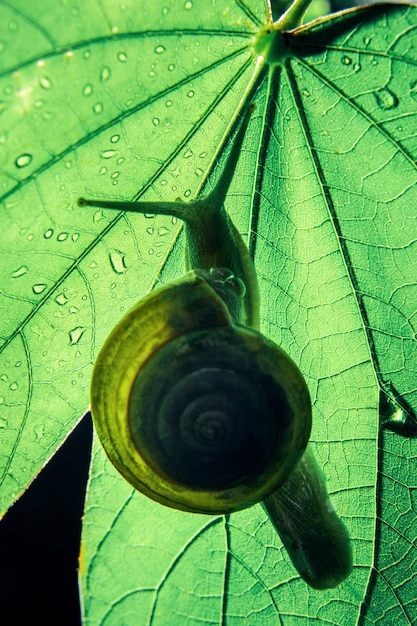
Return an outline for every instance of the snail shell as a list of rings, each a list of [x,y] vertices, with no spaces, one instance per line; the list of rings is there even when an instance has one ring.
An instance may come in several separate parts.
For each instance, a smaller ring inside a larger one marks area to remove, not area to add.
[[[243,508],[262,500],[287,478],[306,447],[311,427],[311,415],[308,391],[302,376],[288,355],[254,329],[234,323],[227,306],[211,284],[209,272],[191,271],[182,278],[156,290],[130,311],[116,327],[104,345],[97,359],[93,374],[91,400],[95,426],[109,458],[120,472],[134,487],[154,500],[174,508],[203,513],[222,513]]]

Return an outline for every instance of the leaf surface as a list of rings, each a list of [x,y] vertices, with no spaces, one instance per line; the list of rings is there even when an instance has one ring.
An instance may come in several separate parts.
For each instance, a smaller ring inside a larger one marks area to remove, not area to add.
[[[388,619],[412,624],[417,618],[414,590],[416,579],[415,439],[406,440],[390,432],[379,433],[379,420],[413,419],[416,406],[416,174],[417,54],[415,45],[416,9],[405,4],[369,7],[323,19],[286,36],[286,52],[279,64],[268,67],[253,55],[252,40],[269,15],[264,2],[157,2],[65,4],[57,17],[46,0],[32,7],[20,2],[0,3],[6,35],[1,65],[1,183],[2,200],[0,421],[2,428],[2,510],[6,509],[26,487],[87,409],[89,377],[96,353],[116,321],[152,286],[182,273],[184,243],[179,223],[169,219],[120,214],[76,207],[77,196],[185,200],[212,186],[219,174],[242,106],[253,100],[257,103],[226,206],[253,253],[260,281],[263,331],[288,351],[306,376],[314,404],[312,439],[336,509],[348,527],[353,541],[355,568],[349,580],[335,590],[317,593],[298,578],[261,505],[227,517],[195,516],[166,509],[133,492],[110,465],[96,441],[85,517],[81,561],[84,617],[87,624],[165,624],[174,611],[177,624],[307,624],[311,619],[338,624],[381,623]]]

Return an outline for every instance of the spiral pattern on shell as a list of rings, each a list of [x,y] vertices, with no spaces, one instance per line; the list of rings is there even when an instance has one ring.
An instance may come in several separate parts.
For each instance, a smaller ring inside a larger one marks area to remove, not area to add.
[[[129,420],[133,439],[139,452],[156,473],[185,486],[209,490],[227,489],[256,478],[273,457],[288,448],[293,422],[293,412],[282,389],[267,370],[259,364],[256,355],[271,349],[261,344],[257,335],[229,329],[209,329],[179,337],[160,348],[146,363],[134,383],[129,402]]]

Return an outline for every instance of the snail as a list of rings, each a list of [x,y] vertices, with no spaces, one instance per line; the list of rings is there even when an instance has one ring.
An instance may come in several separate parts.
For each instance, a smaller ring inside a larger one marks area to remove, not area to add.
[[[91,382],[91,409],[96,430],[109,459],[129,483],[142,493],[163,505],[189,512],[212,514],[230,513],[262,501],[300,575],[314,588],[334,587],[347,577],[352,566],[349,538],[346,529],[331,507],[324,480],[308,445],[311,428],[311,402],[306,382],[298,367],[283,350],[259,332],[259,299],[256,273],[249,251],[224,208],[224,201],[233,176],[253,107],[250,106],[235,137],[222,173],[214,189],[205,197],[189,202],[125,202],[79,199],[79,205],[174,216],[184,221],[187,241],[185,276],[153,291],[130,310],[112,331],[97,357]]]

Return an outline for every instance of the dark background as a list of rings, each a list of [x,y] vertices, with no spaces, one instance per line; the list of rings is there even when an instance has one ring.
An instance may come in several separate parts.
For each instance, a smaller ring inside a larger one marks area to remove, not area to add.
[[[80,626],[80,613],[77,573],[81,525],[91,452],[92,432],[91,415],[87,414],[25,493],[7,513],[0,524],[0,622],[4,626]]]

